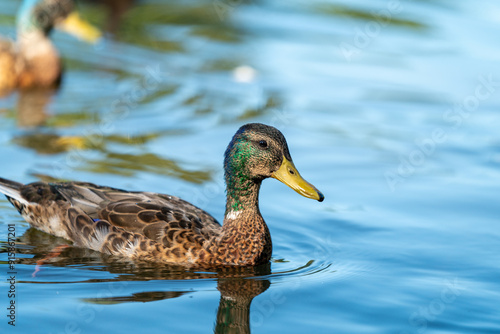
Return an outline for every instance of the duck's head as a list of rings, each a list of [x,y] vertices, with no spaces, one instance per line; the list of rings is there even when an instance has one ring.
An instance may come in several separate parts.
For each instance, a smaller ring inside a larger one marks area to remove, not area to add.
[[[17,18],[17,24],[18,34],[22,37],[30,36],[33,33],[41,33],[46,36],[56,27],[81,39],[90,42],[96,42],[102,34],[97,29],[81,19],[75,8],[73,0],[24,0],[19,10]]]
[[[311,184],[303,179],[295,167],[290,154],[287,143],[283,135],[280,131],[273,127],[258,123],[251,123],[243,126],[237,131],[227,149],[225,153],[224,167],[228,189],[238,187],[245,187],[245,184],[249,181],[260,183],[263,179],[271,177],[277,179],[290,187],[300,194],[308,198],[315,199],[321,202],[324,198],[323,194]]]

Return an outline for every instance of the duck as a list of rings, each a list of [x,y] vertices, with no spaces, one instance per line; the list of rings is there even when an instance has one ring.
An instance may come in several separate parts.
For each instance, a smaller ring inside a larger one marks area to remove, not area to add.
[[[116,35],[120,27],[120,25],[124,15],[134,6],[137,0],[83,0],[86,2],[91,4],[95,6],[99,6],[99,9],[107,11],[106,24],[106,32],[112,35]]]
[[[242,126],[237,130],[224,153],[224,179],[226,186],[226,206],[222,225],[207,212],[176,196],[151,192],[129,191],[82,182],[37,182],[26,184],[0,178],[0,190],[32,227],[73,242],[72,246],[85,248],[138,261],[156,262],[187,267],[255,266],[269,262],[272,254],[272,242],[269,229],[259,210],[259,192],[263,180],[269,178],[277,179],[304,197],[323,202],[324,195],[300,175],[292,160],[284,134],[274,127],[259,123],[250,123]]]
[[[86,41],[93,43],[97,42],[101,35],[99,30],[80,18],[72,0],[24,0],[18,12],[17,19],[17,42],[4,38],[0,38],[0,96],[7,95],[14,90],[19,89],[50,88],[57,88],[61,82],[62,64],[58,51],[49,38],[51,31],[56,27]]]

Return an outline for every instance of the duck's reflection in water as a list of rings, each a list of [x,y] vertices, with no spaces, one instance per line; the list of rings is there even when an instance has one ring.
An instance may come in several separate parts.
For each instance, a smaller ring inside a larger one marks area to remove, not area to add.
[[[123,283],[129,281],[167,280],[183,280],[208,279],[217,281],[217,288],[221,294],[213,333],[250,333],[250,308],[253,298],[267,290],[271,282],[266,278],[271,272],[271,264],[267,264],[254,267],[247,267],[239,268],[227,267],[208,270],[190,270],[177,266],[167,266],[158,264],[133,262],[85,249],[70,247],[65,248],[56,254],[49,255],[51,251],[67,241],[30,228],[21,238],[19,253],[35,255],[31,258],[21,258],[20,262],[24,264],[41,264],[43,272],[43,266],[76,266],[88,270],[106,271],[118,275],[108,279],[90,279],[76,283]],[[136,292],[122,295],[124,288],[110,289],[109,295],[96,298],[83,298],[83,302],[94,304],[104,304],[108,305],[131,302],[148,302],[176,298],[196,291],[190,289],[186,291],[154,291]],[[24,283],[37,283],[36,278]]]
[[[270,285],[269,280],[265,279],[231,278],[219,278],[217,287],[221,294],[214,333],[250,333],[250,305],[254,297],[267,290]]]
[[[55,90],[50,88],[46,89],[40,88],[41,89],[20,90],[19,93],[17,105],[17,122],[19,127],[38,127],[44,125],[48,119],[48,115],[46,109],[52,98],[55,93]]]

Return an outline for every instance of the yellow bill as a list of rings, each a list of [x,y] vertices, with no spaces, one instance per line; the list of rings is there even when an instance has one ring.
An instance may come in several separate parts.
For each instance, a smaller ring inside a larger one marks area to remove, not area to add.
[[[281,167],[275,172],[271,176],[287,185],[294,190],[300,194],[308,198],[315,199],[321,202],[324,200],[323,194],[311,184],[303,179],[292,162],[283,157],[283,161]]]
[[[59,29],[89,43],[96,43],[102,35],[99,29],[96,28],[86,21],[81,18],[78,12],[74,11],[67,16],[57,27]]]

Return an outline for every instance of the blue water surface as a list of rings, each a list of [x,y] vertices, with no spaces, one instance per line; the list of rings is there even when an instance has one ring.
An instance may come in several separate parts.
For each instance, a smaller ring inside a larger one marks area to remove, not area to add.
[[[285,134],[294,161],[301,174],[325,194],[324,203],[308,200],[275,180],[264,181],[259,206],[272,234],[274,250],[270,266],[231,272],[204,272],[119,261],[94,252],[70,247],[43,263],[35,275],[36,263],[65,241],[31,229],[5,199],[0,200],[0,329],[22,333],[110,333],[139,332],[160,333],[308,333],[500,333],[500,43],[500,4],[496,1],[317,0],[309,1],[142,1],[123,1],[123,12],[113,14],[91,0],[77,3],[82,16],[107,32],[102,42],[92,46],[55,30],[52,39],[62,55],[66,70],[62,87],[55,95],[15,93],[0,100],[0,176],[22,182],[57,179],[86,181],[114,187],[174,194],[198,205],[222,221],[225,197],[222,170],[222,154],[235,131],[244,123],[260,122],[276,126]],[[15,16],[20,0],[3,0],[0,5],[0,35],[15,37]],[[9,298],[8,225],[15,224],[17,252],[15,266],[16,298]],[[16,301],[16,327],[8,326],[7,309],[11,300]]]

